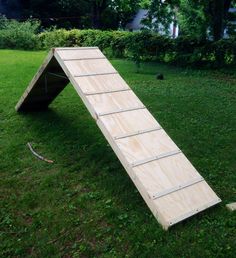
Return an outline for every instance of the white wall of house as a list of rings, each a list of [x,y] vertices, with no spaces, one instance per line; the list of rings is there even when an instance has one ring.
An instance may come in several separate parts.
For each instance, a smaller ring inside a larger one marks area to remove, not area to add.
[[[142,20],[147,17],[148,11],[149,10],[143,9],[139,9],[138,11],[131,22],[126,25],[126,29],[128,30],[135,31],[139,31],[142,29],[146,28],[146,26],[142,24]],[[173,37],[177,37],[179,32],[179,28],[178,26],[174,27],[174,23],[171,23],[169,26],[168,33],[167,35]],[[161,25],[160,24],[160,29],[158,32],[162,35],[166,35],[166,34]],[[154,20],[153,21],[154,23]]]

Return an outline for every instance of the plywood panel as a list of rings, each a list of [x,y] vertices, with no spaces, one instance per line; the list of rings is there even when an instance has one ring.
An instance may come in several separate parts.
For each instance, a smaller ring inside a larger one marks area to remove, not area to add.
[[[86,59],[104,58],[105,58],[101,51],[98,49],[90,49],[84,48],[86,49],[79,49],[75,50],[69,49],[70,50],[62,49],[57,49],[58,54],[62,60],[75,59],[73,60]]]
[[[193,179],[202,177],[200,175],[184,155],[184,154],[180,153],[180,154],[168,157],[151,162],[133,168],[135,175],[142,181],[145,188],[151,197],[156,194],[161,192],[172,188],[177,186],[181,186],[185,182],[191,182]]]
[[[154,201],[155,205],[156,205],[158,210],[160,210],[165,220],[169,226],[178,222],[197,213],[202,210],[207,208],[219,202],[220,200],[215,194],[205,181],[203,181],[190,187],[182,189],[182,190],[172,193]]]
[[[104,116],[100,118],[106,127],[110,134],[114,137],[143,130],[145,130],[153,128],[158,128],[160,125],[150,113],[147,109],[141,109],[139,110],[135,110],[133,111],[114,114],[108,116]]]
[[[84,94],[89,93],[105,92],[110,91],[118,90],[129,89],[129,87],[125,81],[123,80],[119,74],[108,74],[106,75],[95,76],[83,77],[79,77],[75,78],[79,88],[83,91]],[[74,87],[77,89],[77,86]]]
[[[64,61],[64,63],[67,68],[70,72],[72,76],[90,75],[92,74],[111,73],[116,72],[116,71],[108,61],[109,60],[103,59],[97,60],[84,60]]]
[[[131,163],[158,155],[165,153],[167,153],[179,149],[176,145],[164,131],[165,130],[161,130],[157,131],[151,132],[147,134],[143,134],[135,136],[128,138],[120,139],[116,141],[118,146],[120,150],[126,157],[128,162]]]
[[[87,98],[90,103],[98,114],[109,112],[118,111],[121,109],[134,108],[143,106],[142,102],[140,101],[132,91],[123,91],[121,92],[117,92],[105,94],[101,94],[89,96],[87,96]]]

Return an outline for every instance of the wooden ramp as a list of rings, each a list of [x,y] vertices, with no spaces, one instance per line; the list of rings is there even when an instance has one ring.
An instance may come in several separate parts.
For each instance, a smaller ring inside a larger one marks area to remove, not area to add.
[[[147,204],[159,222],[165,229],[199,212],[216,204],[221,201],[181,151],[130,88],[98,48],[57,48],[52,50],[42,66],[28,87],[16,106],[16,111],[23,111],[46,108],[70,81],[96,122]]]

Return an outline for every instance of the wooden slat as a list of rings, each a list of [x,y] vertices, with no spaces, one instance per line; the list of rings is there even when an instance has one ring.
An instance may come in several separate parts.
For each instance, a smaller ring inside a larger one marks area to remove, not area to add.
[[[175,185],[162,191],[154,193],[152,196],[152,199],[155,199],[160,198],[166,195],[170,194],[174,192],[179,191],[185,188],[189,187],[202,181],[204,181],[205,180],[201,177],[195,177],[190,180],[181,182],[181,184],[177,185]]]
[[[58,54],[62,60],[69,60],[67,59],[74,60],[88,59],[105,58],[101,51],[99,49],[95,49],[85,48],[87,49],[77,50],[77,51],[70,49],[65,50],[61,49],[62,50],[58,51]]]
[[[57,47],[59,48],[54,48],[54,49],[57,53],[61,51],[65,51],[65,50],[69,51],[73,50],[74,52],[78,51],[89,50],[96,50],[100,48],[96,47],[72,47],[74,48],[70,47]]]
[[[116,142],[120,150],[126,157],[127,161],[131,164],[135,162],[166,153],[173,151],[176,151],[178,148],[175,143],[171,140],[164,130],[160,130],[158,131],[151,132],[148,134],[144,134],[135,136],[130,138],[126,138],[118,140]]]
[[[76,75],[72,76],[75,78],[84,77],[92,77],[96,76],[97,77],[105,75],[113,75],[118,73],[116,72],[106,72],[102,73],[95,73],[81,74]]]
[[[67,68],[72,76],[83,76],[88,75],[95,74],[112,73],[117,72],[108,61],[109,60],[103,59],[99,60],[92,60],[66,61],[64,63]]]
[[[154,118],[147,109],[138,109],[140,110],[136,110],[129,112],[119,113],[108,116],[100,117],[101,120],[113,138],[117,136],[118,135],[129,134],[133,133],[137,131],[145,130],[156,127],[160,127],[160,125]],[[142,119],[139,118],[141,117]]]
[[[120,92],[132,90],[130,89],[119,89],[115,90],[111,90],[107,91],[100,92],[102,91],[93,92],[89,92],[85,93],[86,96],[97,95],[105,94],[112,93]]]
[[[142,102],[138,99],[132,91],[124,91],[120,92],[114,92],[112,93],[95,95],[87,96],[87,98],[90,104],[98,114],[101,113],[107,113],[122,109],[126,109],[133,108],[141,106],[143,106]]]
[[[179,216],[174,216],[176,217],[169,221],[169,226],[171,226],[192,216],[200,212],[217,204],[221,202],[221,200],[219,199],[213,199],[213,200],[206,202],[202,204],[197,203],[197,208],[192,209],[187,212],[185,212]],[[197,190],[200,191],[200,189]],[[188,193],[191,194],[191,193],[192,192]]]
[[[215,204],[220,202],[220,200],[205,181],[199,183],[191,186],[192,187],[185,188],[179,191],[166,195],[159,199],[153,200],[156,205],[158,210],[161,210],[162,213],[168,226],[170,226],[191,216]]]
[[[182,152],[178,149],[175,150],[159,154],[154,156],[148,157],[144,159],[133,162],[130,165],[133,167],[135,167],[143,165],[147,163],[148,163],[158,160],[166,158],[180,154]]]
[[[98,92],[103,92],[115,90],[125,89],[129,89],[129,87],[125,81],[123,80],[119,74],[110,74],[108,75],[95,76],[83,77],[79,77],[75,78],[76,83],[75,87],[76,91],[78,87],[80,89],[82,90],[84,94]]]
[[[123,108],[111,110],[106,112],[98,113],[98,115],[97,113],[98,117],[107,116],[115,114],[131,112],[131,111],[144,109],[147,107],[140,105],[139,106],[127,108]]]
[[[125,138],[132,137],[138,135],[147,133],[155,131],[160,130],[163,128],[159,126],[160,127],[156,127],[142,130],[131,132],[133,133],[127,133],[120,135],[115,136],[114,139],[117,140]]]
[[[144,164],[141,166],[134,167],[133,169],[135,176],[139,178],[148,193],[150,197],[156,194],[155,193],[164,191],[173,187],[177,185],[181,185],[184,181],[185,182],[192,180],[193,178],[200,177],[200,175],[184,155],[182,152],[181,154],[177,155],[171,156],[165,159],[156,160],[156,161]]]

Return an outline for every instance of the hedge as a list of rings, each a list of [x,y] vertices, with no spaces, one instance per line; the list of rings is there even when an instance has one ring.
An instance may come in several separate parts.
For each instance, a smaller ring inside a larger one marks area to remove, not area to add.
[[[180,65],[197,65],[202,66],[204,65],[217,67],[236,64],[236,43],[235,38],[228,39],[224,39],[214,42],[207,40],[201,40],[193,38],[181,37],[174,39],[154,33],[146,31],[138,32],[116,31],[86,30],[80,30],[74,29],[69,31],[62,29],[48,31],[38,34],[35,33],[38,28],[38,23],[33,23],[29,21],[24,23],[20,23],[18,28],[17,22],[9,24],[0,24],[0,48],[39,49],[49,49],[55,47],[91,46],[97,46],[107,55],[111,57],[128,58],[132,58],[138,66],[142,60],[156,60],[164,62],[174,63]]]
[[[205,65],[218,67],[223,66],[236,64],[236,42],[234,38],[228,39],[224,39],[214,42],[207,40],[202,40],[184,37],[179,37],[176,39],[172,39],[168,37],[146,31],[140,32],[111,31],[89,30],[73,30],[67,31],[62,29],[42,33],[39,36],[40,48],[45,49],[62,46],[70,47],[77,46],[97,46],[108,55],[115,57],[120,57],[131,58],[138,63],[143,60],[155,60],[174,63],[181,65]]]

